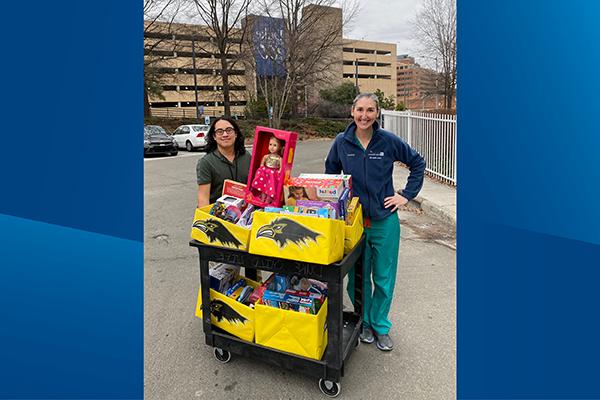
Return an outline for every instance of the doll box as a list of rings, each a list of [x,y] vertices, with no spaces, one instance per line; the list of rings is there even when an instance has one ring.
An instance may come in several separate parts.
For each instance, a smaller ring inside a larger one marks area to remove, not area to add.
[[[345,187],[342,179],[334,178],[307,178],[293,177],[288,180],[284,187],[284,192],[285,200],[287,205],[295,205],[295,200],[327,201],[332,202],[337,202]]]
[[[310,216],[275,213],[271,212],[257,211],[254,215],[250,237],[249,252],[253,254],[284,258],[293,260],[323,264],[330,264],[342,260],[344,248],[345,222],[341,220],[314,217]]]
[[[269,206],[280,207],[283,202],[282,196],[283,186],[286,180],[290,178],[298,134],[294,132],[280,130],[259,126],[257,126],[255,131],[254,142],[246,190],[245,191],[245,198],[246,202],[262,208]],[[282,162],[278,177],[278,183],[274,191],[279,195],[273,202],[263,201],[258,197],[260,193],[253,190],[252,183],[260,166],[263,156],[268,154],[269,141],[272,136],[285,142],[281,156]]]
[[[194,219],[191,230],[191,238],[203,243],[215,246],[242,250],[247,252],[250,235],[251,230],[222,219],[210,214],[210,210],[213,205],[206,205],[208,206],[196,209]]]
[[[220,328],[232,334],[241,339],[251,342],[254,340],[255,328],[255,310],[250,307],[231,298],[211,288],[210,293],[211,324]],[[199,318],[202,318],[202,291],[199,289],[195,315]],[[258,282],[245,278],[247,284],[255,289],[261,285]]]

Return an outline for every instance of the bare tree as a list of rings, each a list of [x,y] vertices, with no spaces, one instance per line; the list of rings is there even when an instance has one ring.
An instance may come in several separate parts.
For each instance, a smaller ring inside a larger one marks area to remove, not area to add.
[[[219,61],[220,65],[219,71],[222,84],[224,111],[224,115],[231,116],[231,93],[230,74],[243,57],[244,53],[245,28],[242,24],[243,19],[247,16],[250,0],[193,0],[197,13],[196,17],[208,28],[204,33],[207,39],[198,43],[198,47],[202,52],[214,54]]]
[[[163,88],[162,79],[163,75],[159,71],[160,66],[165,59],[172,58],[177,50],[178,43],[173,38],[172,25],[176,17],[181,10],[182,4],[180,0],[145,0],[143,9],[144,15],[144,116],[150,116],[150,109],[149,96],[164,98],[162,94]]]
[[[250,47],[254,52],[254,67],[257,72],[257,85],[259,93],[264,97],[268,108],[272,108],[273,127],[280,127],[284,113],[289,112],[297,114],[299,106],[309,90],[314,91],[325,86],[340,84],[342,80],[342,34],[344,25],[353,18],[358,8],[357,3],[346,2],[345,15],[340,8],[331,8],[335,4],[340,4],[334,0],[262,0],[260,12],[268,18],[254,16],[249,21],[254,34],[250,37]]]
[[[443,84],[443,90],[445,101],[445,108],[451,109],[453,104],[456,88],[456,0],[424,0],[422,8],[418,12],[414,22],[415,32],[416,37],[425,52],[430,56],[441,61],[441,70],[439,74]]]

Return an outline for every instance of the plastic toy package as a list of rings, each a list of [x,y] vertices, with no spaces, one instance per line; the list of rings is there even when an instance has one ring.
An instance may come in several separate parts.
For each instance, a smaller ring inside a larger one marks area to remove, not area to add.
[[[229,195],[223,195],[216,201],[210,210],[209,214],[234,224],[238,222],[242,215],[242,211],[244,211],[246,207],[246,204],[243,199],[239,198]]]

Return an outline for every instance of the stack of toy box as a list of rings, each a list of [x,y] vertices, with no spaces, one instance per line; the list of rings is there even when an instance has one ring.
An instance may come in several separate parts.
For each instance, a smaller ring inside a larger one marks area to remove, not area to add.
[[[254,206],[245,202],[244,199],[246,185],[241,183],[229,180],[225,180],[222,195],[215,203],[201,208],[196,209],[191,231],[191,237],[200,242],[216,246],[243,250],[247,252],[250,236],[250,229]]]
[[[210,298],[210,311],[211,324],[224,330],[244,340],[253,342],[255,333],[255,315],[254,304],[249,301],[250,296],[261,284],[248,278],[239,276],[239,267],[226,264],[218,264],[210,268],[209,273],[211,279]],[[202,292],[200,288],[198,295],[196,310],[196,316],[202,319]]]
[[[327,345],[327,331],[326,327],[327,311],[327,286],[322,282],[295,276],[291,277],[275,274],[273,281],[255,306],[256,330],[255,340],[257,344],[314,359],[321,359]]]

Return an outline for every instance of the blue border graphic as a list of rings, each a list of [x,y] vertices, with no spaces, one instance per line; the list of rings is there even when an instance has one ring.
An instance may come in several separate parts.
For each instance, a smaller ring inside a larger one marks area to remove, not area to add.
[[[0,199],[0,398],[33,399],[139,399],[143,397],[143,175],[142,146],[143,105],[142,101],[143,47],[142,3],[108,0],[101,3],[75,2],[11,2],[3,5],[1,31],[3,56],[0,65],[3,93],[1,106],[3,151],[0,160],[3,190]]]
[[[598,319],[598,283],[600,279],[600,213],[597,206],[600,189],[598,107],[600,51],[598,46],[600,5],[596,2],[522,1],[487,2],[460,0],[458,4],[458,107],[459,111],[458,266],[458,399],[600,399],[597,361],[600,357],[600,323]]]

